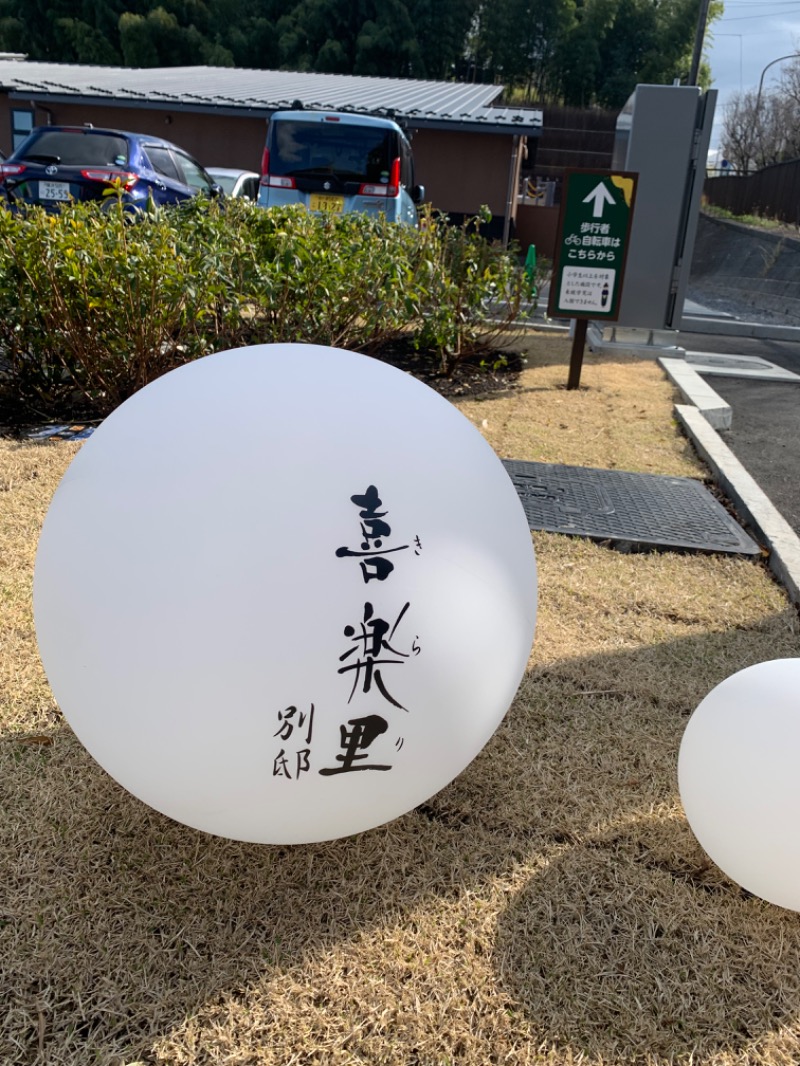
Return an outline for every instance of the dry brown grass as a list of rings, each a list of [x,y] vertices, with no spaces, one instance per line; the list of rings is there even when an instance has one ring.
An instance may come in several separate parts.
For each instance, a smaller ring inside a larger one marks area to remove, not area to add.
[[[0,682],[0,1061],[4,1064],[160,1064],[325,1064],[621,1066],[787,1066],[800,1060],[800,917],[751,898],[707,862],[682,816],[676,785],[676,758],[686,718],[709,689],[738,668],[773,657],[800,655],[797,615],[761,564],[734,557],[664,554],[623,555],[578,539],[535,534],[541,581],[539,625],[528,674],[502,727],[470,768],[426,805],[384,827],[339,842],[291,848],[261,847],[215,839],[175,824],[130,797],[95,765],[58,714],[37,659],[29,594],[37,533],[50,498],[76,445],[0,443]],[[699,476],[700,468],[672,422],[670,388],[653,363],[587,359],[581,393],[564,392],[568,346],[564,338],[530,337],[530,363],[516,392],[461,404],[503,456]]]

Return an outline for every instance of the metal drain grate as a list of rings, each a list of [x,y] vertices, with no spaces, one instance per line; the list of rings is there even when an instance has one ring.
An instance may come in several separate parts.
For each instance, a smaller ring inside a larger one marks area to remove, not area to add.
[[[653,548],[759,555],[760,549],[705,487],[694,479],[507,460],[504,465],[517,491],[532,529],[581,536],[594,540],[611,541],[626,549]]]

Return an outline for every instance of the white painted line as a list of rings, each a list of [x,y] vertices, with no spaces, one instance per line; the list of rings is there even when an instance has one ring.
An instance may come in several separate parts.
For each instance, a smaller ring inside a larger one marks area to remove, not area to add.
[[[744,368],[759,369],[772,369],[775,365],[760,357],[725,353],[711,353],[699,351],[686,350],[686,361],[706,363],[710,365],[717,364],[721,366],[740,366]]]
[[[686,363],[691,363],[699,374],[741,377],[753,379],[794,382],[800,382],[800,376],[782,368],[760,357],[690,351],[686,350]]]
[[[679,390],[684,400],[696,407],[711,426],[716,429],[730,429],[732,422],[732,409],[711,387],[700,375],[697,370],[682,359],[660,357],[658,361],[670,380]]]
[[[769,567],[783,585],[793,603],[800,604],[800,539],[756,482],[698,410],[693,406],[675,405],[675,413],[700,456],[710,467],[717,483],[732,501],[738,514],[755,532],[757,537],[769,550]]]

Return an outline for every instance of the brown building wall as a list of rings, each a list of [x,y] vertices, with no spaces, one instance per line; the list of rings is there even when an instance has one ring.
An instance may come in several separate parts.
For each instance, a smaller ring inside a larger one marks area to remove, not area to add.
[[[518,208],[516,220],[516,239],[525,253],[530,245],[535,245],[538,255],[553,259],[555,252],[560,207],[556,206],[548,207],[520,204]]]
[[[162,137],[178,145],[195,157],[204,166],[235,167],[259,171],[266,133],[266,119],[245,116],[234,116],[101,105],[55,103],[36,107],[35,124],[76,125],[91,123],[96,126],[121,129]],[[25,106],[24,101],[11,101],[3,95],[0,99],[0,149],[9,155],[11,149],[11,109]]]
[[[452,132],[424,129],[413,132],[411,141],[415,160],[417,182],[425,186],[426,200],[442,211],[467,214],[474,214],[483,204],[487,204],[494,216],[505,217],[513,143],[513,136]],[[516,206],[515,202],[512,207],[512,218]]]

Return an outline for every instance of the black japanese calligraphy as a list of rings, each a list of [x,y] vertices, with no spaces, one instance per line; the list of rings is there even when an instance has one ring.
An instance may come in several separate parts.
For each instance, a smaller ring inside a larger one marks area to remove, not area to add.
[[[373,604],[367,601],[364,606],[363,618],[358,631],[349,624],[344,629],[344,635],[350,638],[355,646],[343,653],[339,658],[339,662],[344,662],[357,653],[355,661],[339,668],[338,673],[343,674],[353,672],[353,684],[348,701],[350,704],[361,679],[364,693],[370,693],[373,682],[383,697],[396,707],[405,709],[388,691],[383,681],[381,668],[387,665],[401,665],[412,653],[400,651],[390,644],[399,625],[410,606],[407,602],[401,610],[393,625],[375,615]],[[416,655],[419,649],[414,649],[412,644],[412,650]]]
[[[360,551],[343,546],[335,550],[338,558],[353,557],[360,559],[360,567],[365,584],[372,580],[384,581],[394,569],[394,562],[384,557],[392,553],[407,550],[409,545],[384,548],[385,539],[391,535],[391,527],[383,520],[389,512],[380,509],[383,505],[375,485],[369,485],[364,494],[356,494],[349,498],[359,509],[361,536]]]
[[[331,768],[323,768],[319,772],[323,777],[350,772],[371,770],[376,771],[387,771],[391,769],[391,765],[363,762],[369,758],[367,751],[376,738],[388,731],[388,724],[385,719],[378,715],[369,715],[365,717],[348,720],[349,731],[345,725],[340,725],[341,745],[344,754],[337,755],[335,760],[342,765]]]
[[[368,713],[339,724],[340,751],[335,757],[335,765],[317,769],[321,760],[311,759],[315,708],[311,703],[306,711],[292,704],[278,712],[274,736],[281,745],[273,760],[272,777],[295,781],[314,768],[319,775],[330,776],[361,771],[390,771],[392,766],[370,750],[377,739],[390,731],[390,721],[376,713]],[[419,636],[397,640],[397,632],[412,606],[406,601],[393,620],[382,617],[373,602],[366,601],[360,623],[344,625],[343,632],[350,645],[340,655],[338,673],[352,682],[347,703],[352,703],[357,694],[361,700],[382,697],[392,708],[409,713],[387,687],[383,676],[387,668],[401,665],[420,653]],[[394,570],[394,562],[386,556],[411,549],[417,557],[422,551],[421,537],[415,536],[411,544],[389,545],[393,527],[386,520],[388,515],[375,485],[368,485],[365,491],[351,496],[350,500],[358,509],[360,536],[356,547],[342,546],[335,550],[337,558],[358,558],[364,583],[385,581]],[[402,750],[406,740],[393,729],[389,742],[397,753]],[[324,734],[335,724],[328,719]]]
[[[296,780],[304,773],[310,770],[311,743],[313,730],[314,704],[312,703],[308,712],[300,711],[293,705],[278,713],[279,728],[273,735],[286,744],[293,739],[292,751],[287,752],[283,746],[273,760],[273,777],[281,777],[291,780]],[[305,745],[297,748],[293,745]]]

